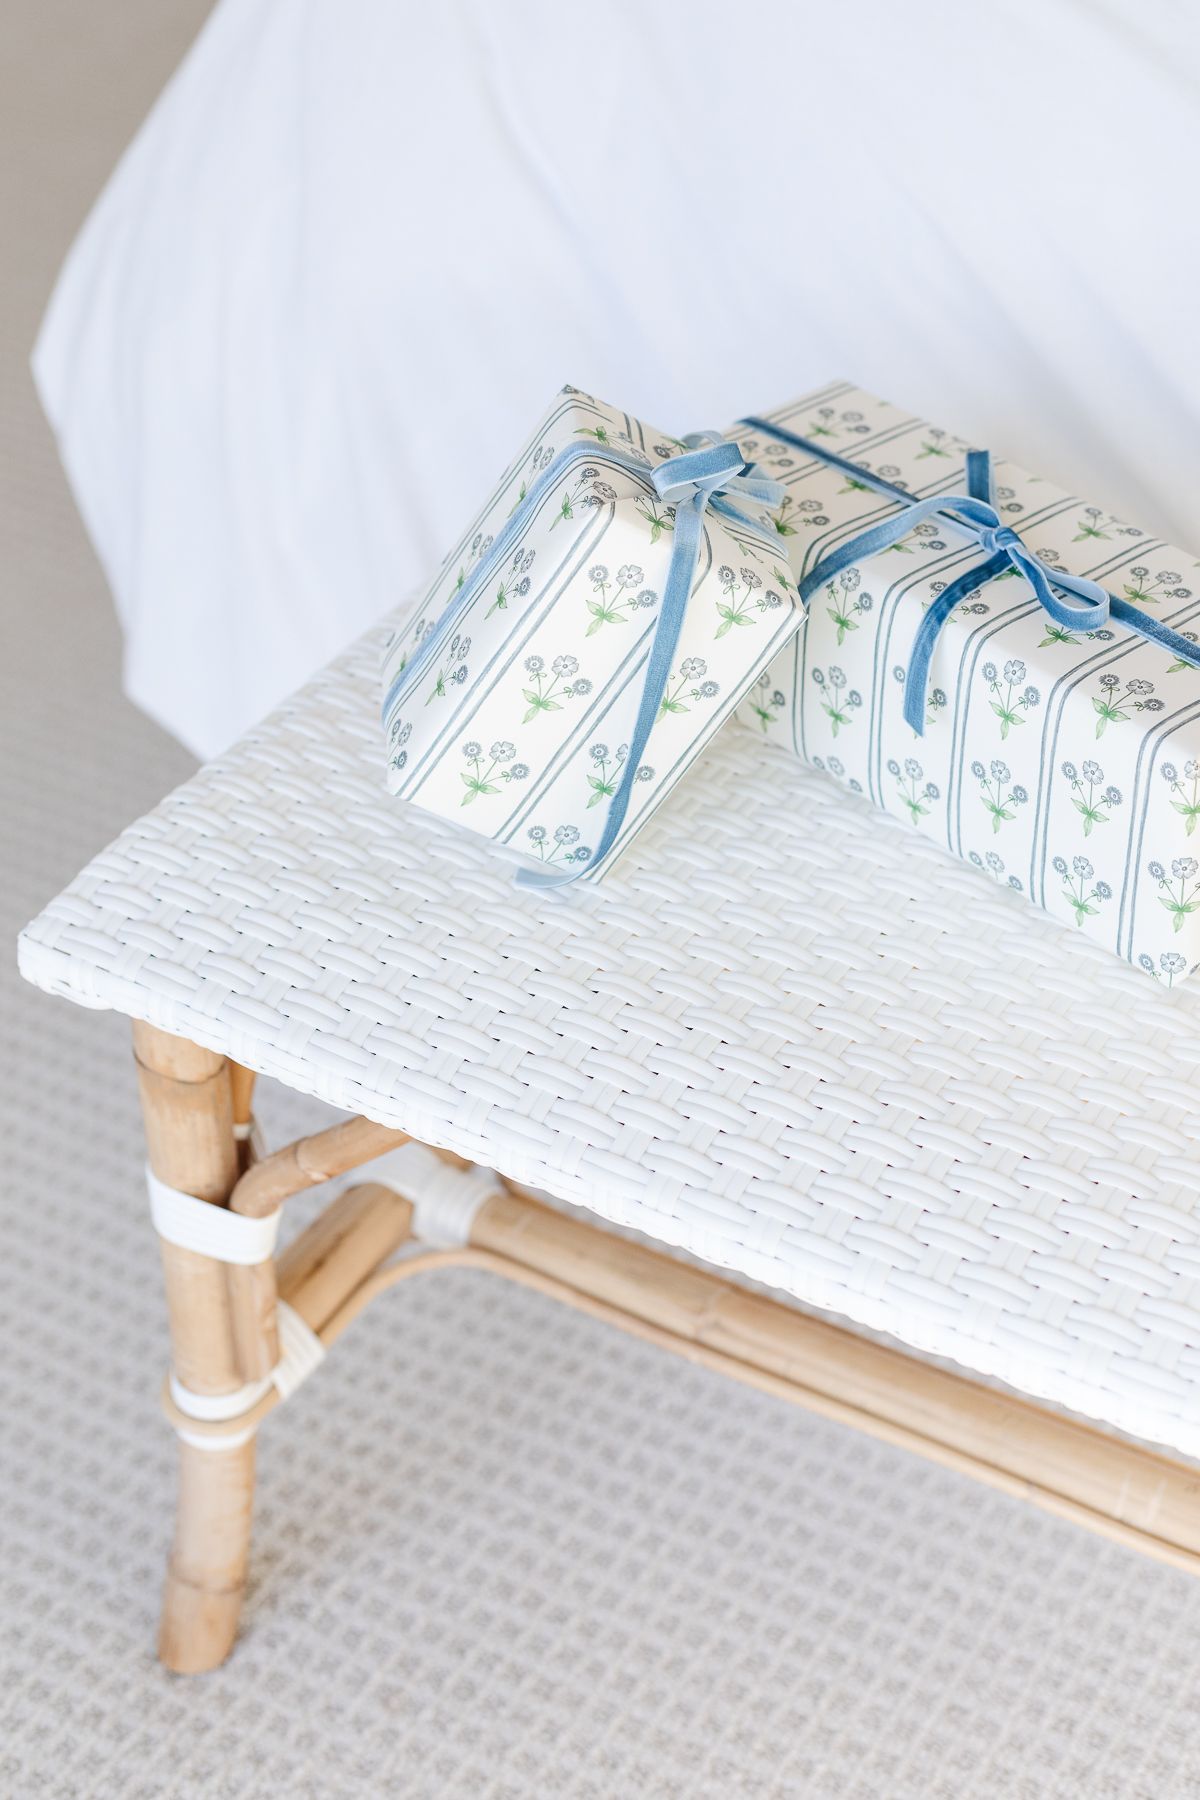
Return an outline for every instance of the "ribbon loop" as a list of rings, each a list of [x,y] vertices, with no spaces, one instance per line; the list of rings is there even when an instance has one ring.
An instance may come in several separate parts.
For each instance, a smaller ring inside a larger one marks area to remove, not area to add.
[[[737,445],[723,441],[691,449],[666,460],[653,471],[652,480],[659,497],[671,504],[686,500],[696,488],[702,487],[708,492],[714,492],[730,478],[742,475],[747,467]],[[693,434],[706,437],[710,434]]]
[[[784,485],[771,477],[760,466],[747,463],[737,445],[715,433],[698,431],[681,440],[689,448],[660,464],[653,472],[652,480],[659,497],[670,504],[682,504],[700,491],[718,503],[718,509],[736,517],[738,504],[752,503],[759,506],[772,507],[781,505],[785,495]],[[756,527],[756,521],[743,515],[740,522]]]
[[[813,442],[759,417],[748,417],[741,424],[780,439],[899,504],[901,511],[870,527],[817,561],[798,585],[802,602],[843,569],[887,549],[932,513],[976,540],[986,560],[958,577],[929,603],[914,638],[904,682],[904,717],[917,736],[923,736],[929,671],[936,640],[953,610],[986,583],[1012,569],[1025,578],[1039,603],[1055,624],[1066,630],[1095,631],[1114,619],[1193,666],[1200,669],[1200,647],[1087,577],[1073,575],[1048,565],[1024,544],[1016,529],[1004,523],[995,505],[991,456],[985,449],[966,452],[966,495],[943,494],[915,500],[907,491]]]

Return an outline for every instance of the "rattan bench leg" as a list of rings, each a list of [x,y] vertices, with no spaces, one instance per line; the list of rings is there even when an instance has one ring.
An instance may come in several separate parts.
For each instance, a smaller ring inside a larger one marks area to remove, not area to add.
[[[229,1653],[236,1634],[246,1576],[251,1523],[255,1454],[252,1434],[214,1450],[179,1441],[179,1507],[165,1585],[158,1654],[168,1669],[197,1673],[217,1666]],[[229,1067],[224,1058],[139,1023],[133,1032],[150,1167],[163,1182],[218,1205],[225,1203],[239,1175]],[[162,1249],[175,1377],[187,1390],[204,1395],[230,1394],[243,1386],[232,1325],[225,1265],[164,1241]]]
[[[254,1437],[230,1450],[198,1449],[181,1441],[179,1445],[179,1485],[175,1531],[164,1587],[157,1653],[165,1666],[178,1674],[200,1673],[218,1666],[228,1655],[235,1640],[243,1600],[249,1553],[254,1476],[255,1441]]]

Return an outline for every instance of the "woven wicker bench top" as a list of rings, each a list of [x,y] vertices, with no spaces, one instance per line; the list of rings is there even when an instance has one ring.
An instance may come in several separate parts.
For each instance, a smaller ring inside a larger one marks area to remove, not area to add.
[[[331,666],[263,725],[129,829],[48,906],[21,938],[22,972],[45,989],[154,1023],[345,1109],[367,1114],[663,1241],[1118,1426],[1200,1455],[1200,1008],[1037,915],[1021,899],[736,727],[728,730],[602,884],[552,896],[515,889],[509,866],[478,840],[387,799],[377,721],[378,638],[372,636]]]

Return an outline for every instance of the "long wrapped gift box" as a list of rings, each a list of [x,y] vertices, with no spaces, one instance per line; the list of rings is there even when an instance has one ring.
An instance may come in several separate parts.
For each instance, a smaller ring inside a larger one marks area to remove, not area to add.
[[[763,673],[737,716],[981,870],[1170,986],[1200,960],[1200,739],[1200,581],[1196,559],[1008,462],[997,462],[991,484],[986,463],[960,440],[857,388],[838,384],[736,428],[742,449],[785,485],[774,521],[809,611],[806,629]]]
[[[501,479],[435,581],[385,650],[383,713],[391,792],[523,853],[526,879],[548,884],[596,873],[624,847],[748,691],[802,617],[784,553],[767,508],[782,492],[747,468],[735,444],[708,437],[678,441],[573,389],[565,389]]]

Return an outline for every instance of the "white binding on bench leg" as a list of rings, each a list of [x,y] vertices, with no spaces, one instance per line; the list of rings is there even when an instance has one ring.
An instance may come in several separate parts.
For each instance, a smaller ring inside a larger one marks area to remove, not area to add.
[[[240,1432],[224,1434],[217,1436],[204,1436],[176,1426],[176,1435],[180,1442],[185,1443],[194,1448],[209,1452],[231,1450],[239,1447],[250,1441],[256,1434],[257,1426],[253,1426]]]
[[[255,1265],[270,1260],[278,1237],[281,1208],[264,1218],[250,1218],[167,1185],[146,1167],[153,1225],[161,1239],[226,1264]],[[325,1357],[325,1347],[306,1321],[283,1300],[276,1300],[276,1316],[281,1352],[279,1362],[266,1378],[219,1395],[197,1394],[183,1385],[172,1371],[168,1383],[177,1410],[198,1421],[213,1422],[236,1418],[251,1407],[274,1385],[283,1400],[289,1398]],[[230,1449],[254,1436],[254,1426],[241,1433],[209,1436],[179,1430],[180,1439],[199,1448],[211,1450]]]
[[[216,1395],[203,1395],[186,1388],[172,1371],[169,1380],[170,1394],[180,1411],[197,1420],[210,1422],[236,1418],[254,1405],[274,1385],[283,1401],[289,1398],[319,1365],[326,1355],[325,1346],[300,1315],[284,1301],[276,1300],[276,1315],[281,1351],[280,1359],[267,1377],[232,1391]],[[204,1445],[211,1448],[230,1447],[231,1438],[202,1439]]]
[[[255,1404],[272,1385],[273,1375],[232,1391],[215,1395],[207,1395],[196,1393],[184,1386],[172,1370],[169,1376],[169,1390],[173,1400],[180,1411],[199,1421],[211,1422],[235,1418]],[[221,1446],[229,1440],[220,1439]]]
[[[276,1299],[276,1314],[281,1356],[270,1376],[283,1401],[289,1398],[325,1358],[326,1350],[321,1340],[302,1317],[282,1299]]]
[[[501,1191],[495,1174],[484,1168],[459,1169],[441,1159],[424,1146],[410,1142],[377,1158],[370,1168],[370,1177],[391,1188],[413,1203],[412,1235],[430,1248],[453,1249],[468,1246],[473,1222],[486,1200]]]
[[[146,1172],[152,1219],[157,1234],[170,1243],[221,1262],[252,1266],[269,1260],[275,1251],[281,1216],[281,1208],[262,1218],[247,1217],[167,1185],[147,1166]]]

